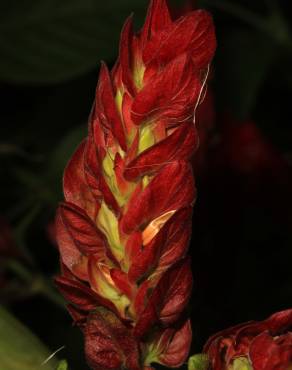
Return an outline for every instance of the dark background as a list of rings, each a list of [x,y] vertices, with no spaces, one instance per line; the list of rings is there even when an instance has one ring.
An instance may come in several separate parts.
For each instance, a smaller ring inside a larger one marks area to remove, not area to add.
[[[291,306],[292,217],[291,213],[292,199],[292,129],[291,125],[292,105],[292,48],[291,11],[287,1],[265,0],[206,0],[191,4],[209,9],[214,16],[218,41],[218,48],[210,75],[208,96],[201,107],[198,124],[202,134],[200,158],[194,160],[198,191],[198,199],[194,209],[193,234],[190,252],[192,256],[195,284],[190,308],[194,337],[192,353],[200,351],[208,336],[231,325],[252,319],[260,320],[274,312]],[[1,100],[0,171],[1,216],[0,229],[0,301],[53,350],[66,345],[59,357],[66,357],[72,370],[84,370],[82,339],[78,329],[71,327],[71,320],[62,307],[62,300],[53,287],[52,277],[59,272],[58,253],[54,243],[53,223],[55,210],[62,197],[61,179],[64,167],[77,145],[86,134],[86,123],[93,99],[101,58],[112,66],[117,54],[120,29],[127,15],[134,11],[137,27],[141,27],[148,1],[120,0],[68,0],[60,2],[53,0],[13,1],[0,3],[0,96]],[[186,4],[183,0],[171,2],[174,14],[178,15]]]

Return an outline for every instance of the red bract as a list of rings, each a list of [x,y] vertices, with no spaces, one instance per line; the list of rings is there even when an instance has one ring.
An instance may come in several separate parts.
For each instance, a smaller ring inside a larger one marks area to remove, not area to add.
[[[238,369],[263,370],[286,370],[291,367],[292,359],[292,309],[280,312],[273,315],[266,320],[261,322],[251,322],[245,323],[218,333],[211,337],[205,346],[204,351],[208,355],[212,370]]]
[[[196,198],[195,186],[190,161],[197,147],[198,137],[193,121],[194,111],[200,100],[215,47],[215,39],[212,19],[206,11],[194,11],[174,21],[170,17],[165,0],[152,0],[144,27],[137,35],[133,34],[131,17],[126,23],[122,31],[119,59],[111,73],[102,63],[93,109],[90,116],[88,137],[81,143],[67,166],[64,176],[64,189],[65,201],[59,207],[56,223],[56,231],[64,274],[55,281],[70,304],[68,308],[74,320],[84,330],[87,361],[93,369],[149,369],[152,362],[159,362],[168,366],[176,367],[183,363],[187,356],[191,338],[190,323],[180,322],[191,292],[192,278],[188,259],[186,255],[191,231],[191,210]]]

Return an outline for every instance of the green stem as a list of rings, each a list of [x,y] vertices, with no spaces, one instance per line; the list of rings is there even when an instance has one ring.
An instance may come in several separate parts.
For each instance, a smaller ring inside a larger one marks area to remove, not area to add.
[[[39,280],[39,285],[40,283],[38,290],[39,294],[43,296],[60,308],[64,309],[66,308],[64,299],[62,297],[55,288],[51,282],[43,278]]]
[[[32,280],[32,273],[25,267],[19,262],[17,260],[11,259],[12,260],[8,260],[6,263],[7,268],[10,270],[23,281],[26,283],[30,284]]]

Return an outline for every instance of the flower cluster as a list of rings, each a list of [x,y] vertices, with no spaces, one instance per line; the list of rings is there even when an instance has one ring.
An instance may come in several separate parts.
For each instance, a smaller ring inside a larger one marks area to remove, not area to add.
[[[90,116],[88,137],[82,142],[68,164],[64,174],[64,191],[65,201],[59,206],[56,222],[57,240],[61,256],[62,275],[56,279],[57,286],[69,303],[68,308],[75,322],[84,332],[87,362],[92,369],[150,369],[151,363],[156,362],[173,367],[178,367],[186,360],[191,340],[191,330],[190,323],[183,314],[191,292],[192,278],[187,250],[191,232],[191,214],[196,195],[191,163],[191,158],[198,144],[198,137],[194,123],[194,111],[203,94],[209,66],[214,53],[216,43],[212,19],[208,13],[200,10],[190,12],[174,21],[170,17],[165,0],[152,0],[144,26],[138,34],[133,33],[131,16],[126,22],[122,31],[118,61],[111,72],[102,64],[93,108]]]
[[[208,356],[210,363],[209,368],[213,370],[290,370],[292,366],[292,308],[275,314],[261,322],[248,322],[222,331],[216,334],[209,339],[205,346],[204,351]]]

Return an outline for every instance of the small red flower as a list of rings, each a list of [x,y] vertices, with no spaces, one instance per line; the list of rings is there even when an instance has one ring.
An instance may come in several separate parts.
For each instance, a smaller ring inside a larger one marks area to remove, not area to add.
[[[221,331],[210,338],[204,348],[204,353],[208,354],[210,365],[212,370],[236,370],[234,369],[243,370],[247,369],[254,370],[287,370],[292,364],[292,308],[275,314],[261,322],[249,322]]]

